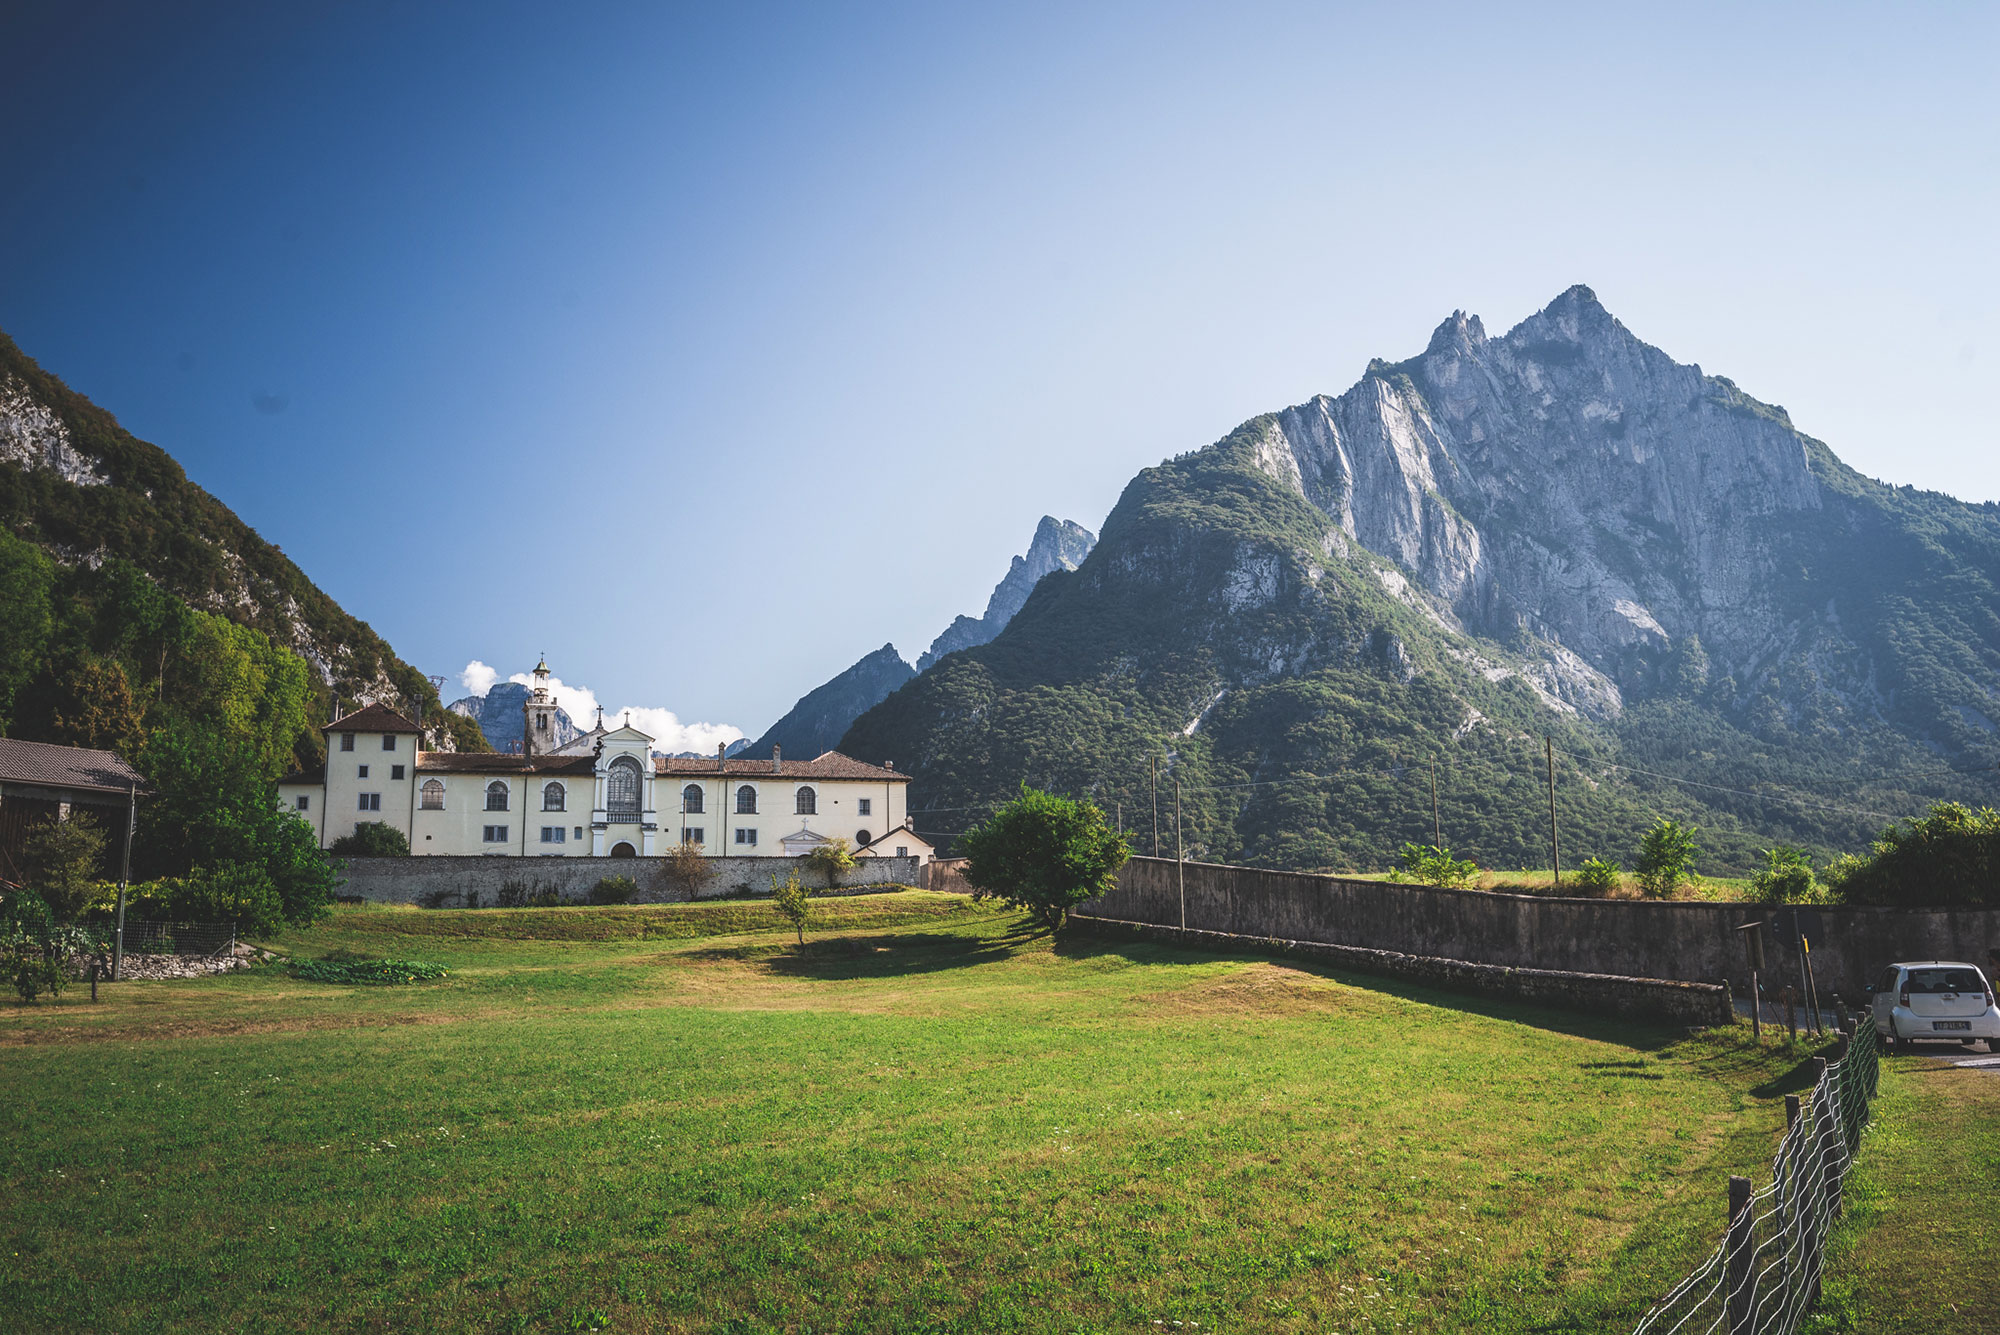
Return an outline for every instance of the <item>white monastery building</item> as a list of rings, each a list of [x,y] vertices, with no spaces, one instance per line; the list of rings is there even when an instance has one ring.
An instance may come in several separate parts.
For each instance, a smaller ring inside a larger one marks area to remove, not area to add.
[[[313,825],[324,849],[365,822],[382,823],[407,835],[412,855],[653,857],[663,855],[685,841],[710,856],[801,856],[836,838],[846,838],[859,856],[914,856],[927,863],[934,849],[907,825],[907,774],[831,752],[806,761],[699,758],[654,756],[650,736],[633,727],[595,728],[561,748],[548,748],[557,706],[547,687],[549,668],[540,662],[526,703],[523,754],[421,751],[422,732],[414,722],[381,704],[371,704],[325,725],[328,758],[324,771],[289,774],[279,784],[279,803]]]

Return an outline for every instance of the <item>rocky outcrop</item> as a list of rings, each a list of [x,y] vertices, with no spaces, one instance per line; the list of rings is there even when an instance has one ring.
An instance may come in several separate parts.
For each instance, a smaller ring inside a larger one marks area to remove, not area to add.
[[[979,618],[959,615],[916,662],[919,672],[950,653],[988,643],[1000,633],[1019,610],[1040,580],[1056,570],[1076,570],[1097,543],[1096,535],[1075,522],[1043,516],[1025,555],[1013,557],[1010,567],[989,598],[984,614]]]
[[[100,462],[76,451],[69,432],[56,413],[33,397],[26,383],[12,375],[0,378],[0,459],[31,469],[45,469],[78,486],[100,486],[109,480]]]
[[[449,705],[451,711],[476,721],[493,749],[502,753],[519,752],[525,733],[524,707],[530,688],[522,683],[505,681],[495,683],[484,696],[468,696]],[[554,716],[554,733],[550,750],[567,746],[584,734],[567,713],[558,707]]]

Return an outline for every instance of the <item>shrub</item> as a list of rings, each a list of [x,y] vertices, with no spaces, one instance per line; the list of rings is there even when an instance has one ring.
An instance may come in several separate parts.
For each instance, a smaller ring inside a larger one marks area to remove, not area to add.
[[[1615,892],[1621,884],[1621,869],[1615,862],[1597,858],[1589,858],[1582,863],[1576,874],[1576,882],[1580,889],[1591,895],[1604,896]]]
[[[551,907],[561,906],[567,902],[559,887],[552,882],[509,880],[502,883],[495,895],[495,906],[500,908]]]
[[[1662,817],[1641,839],[1636,869],[1642,890],[1650,897],[1669,898],[1678,887],[1691,879],[1700,851],[1695,841],[1699,831],[1697,827],[1682,825]]]
[[[609,875],[598,880],[588,893],[588,903],[595,905],[614,905],[631,903],[639,892],[639,886],[632,877],[621,875]]]
[[[964,836],[961,847],[966,857],[964,877],[975,888],[1028,911],[1036,921],[1053,929],[1062,926],[1071,907],[1110,890],[1130,852],[1122,836],[1113,830],[1098,807],[1033,789],[1024,783],[1018,796]]]
[[[295,961],[290,966],[291,975],[302,980],[351,985],[396,985],[441,979],[448,975],[443,966],[425,962],[396,960],[352,960],[330,959]]]
[[[1481,870],[1473,860],[1455,860],[1448,849],[1405,843],[1401,851],[1398,869],[1391,873],[1391,878],[1398,881],[1409,881],[1419,884],[1461,889],[1469,887]]]
[[[383,822],[359,822],[352,833],[335,840],[328,850],[329,855],[339,857],[371,856],[390,857],[406,857],[410,855],[408,840],[402,832]]]
[[[8,934],[0,943],[0,968],[25,1004],[34,1002],[42,991],[57,996],[66,981],[64,971],[45,949],[43,943],[26,933],[17,930]]]
[[[93,892],[96,874],[105,848],[105,836],[101,828],[88,818],[73,818],[35,826],[23,841],[29,881],[58,921],[71,921],[86,908]]]
[[[837,837],[822,845],[817,846],[804,856],[803,861],[826,878],[827,889],[835,888],[839,884],[840,878],[853,869],[856,864],[848,839]]]
[[[1765,903],[1822,903],[1826,897],[1815,875],[1810,856],[1805,850],[1785,845],[1779,845],[1763,852],[1766,866],[1754,876],[1751,887],[1753,900]]]
[[[2000,873],[2000,813],[1991,808],[1972,809],[1958,803],[1937,803],[1926,815],[1890,825],[1881,832],[1866,855],[1836,859],[1824,876],[1835,897],[1853,903],[1913,906],[1943,906],[2000,903],[1994,880]]]
[[[803,932],[810,923],[811,906],[808,894],[796,870],[790,871],[782,883],[773,872],[771,879],[774,907],[796,929],[799,944],[803,945]]]
[[[716,873],[698,845],[684,841],[665,856],[655,876],[662,887],[692,902],[714,878]]]

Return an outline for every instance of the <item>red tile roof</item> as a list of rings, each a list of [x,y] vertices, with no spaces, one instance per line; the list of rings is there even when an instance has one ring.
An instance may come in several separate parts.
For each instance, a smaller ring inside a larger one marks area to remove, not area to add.
[[[720,772],[730,777],[778,779],[855,779],[881,781],[908,781],[909,775],[891,768],[869,764],[830,750],[810,761],[781,760],[777,769],[769,759],[729,758]],[[718,770],[715,761],[706,757],[657,757],[654,761],[656,774],[694,777],[717,776]]]
[[[0,738],[0,782],[26,783],[49,787],[124,793],[134,783],[142,793],[150,790],[142,776],[113,752],[10,739]]]
[[[379,703],[371,703],[324,726],[322,732],[420,733],[418,726],[405,716]]]

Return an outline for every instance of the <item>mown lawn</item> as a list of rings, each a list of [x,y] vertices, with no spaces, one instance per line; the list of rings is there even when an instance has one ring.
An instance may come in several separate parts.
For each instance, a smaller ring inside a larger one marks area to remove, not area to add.
[[[293,981],[277,967],[214,980],[107,987],[102,1002],[0,1008],[0,1327],[26,1329],[958,1331],[1295,1331],[1621,1331],[1717,1237],[1726,1175],[1767,1162],[1804,1049],[1754,1048],[1734,1032],[1696,1037],[1405,988],[1309,967],[1084,937],[1053,939],[959,897],[913,893],[822,902],[836,919],[800,951],[764,904],[518,911],[355,910],[273,944],[305,956],[342,951],[444,963],[446,981],[360,989]]]

